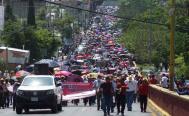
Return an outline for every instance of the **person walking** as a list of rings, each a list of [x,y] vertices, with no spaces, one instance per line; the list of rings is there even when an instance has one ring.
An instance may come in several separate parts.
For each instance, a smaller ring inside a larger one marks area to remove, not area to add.
[[[160,83],[163,88],[168,88],[168,81],[169,81],[168,77],[164,74],[163,73],[162,78]]]
[[[147,104],[148,89],[148,87],[149,85],[147,80],[145,78],[139,86],[139,92],[140,104],[141,112],[146,112]]]
[[[2,84],[4,80],[2,77],[0,80],[1,81],[0,84],[0,108],[3,108],[4,110],[4,93],[3,84]]]
[[[100,87],[103,82],[102,77],[101,75],[98,75],[97,79],[94,81],[93,86],[95,88],[96,92],[97,106],[97,110],[100,110],[100,107],[102,109],[101,101],[102,95],[101,90],[100,92]]]
[[[4,97],[5,101],[5,107],[9,108],[10,98],[10,91],[9,93],[8,88],[10,85],[9,80],[7,79],[5,80],[4,89],[4,95],[5,99]]]
[[[126,82],[124,83],[128,85],[128,89],[126,91],[126,99],[127,107],[128,111],[132,111],[132,107],[134,96],[134,94],[137,89],[137,84],[135,80],[134,80],[132,76],[130,76],[129,75],[128,80],[124,81]]]
[[[6,106],[6,99],[5,94],[6,96],[5,92],[6,94],[6,88],[5,81],[2,77],[1,79],[1,80],[0,84],[2,89],[2,94],[1,107],[4,109]]]
[[[115,79],[116,78],[112,76],[111,79],[113,90],[114,94],[116,92],[116,88],[117,84]],[[111,108],[111,113],[115,112],[114,111],[114,109],[116,105],[115,100],[115,95],[113,95],[113,98]]]
[[[104,116],[110,116],[110,109],[112,105],[113,96],[114,92],[110,77],[106,77],[105,81],[106,80],[102,85],[101,83],[100,90],[102,93],[103,102],[104,102],[103,106]]]
[[[19,77],[17,81],[16,79],[16,81],[13,85],[13,111],[15,111],[16,107],[16,92],[21,83],[21,79]]]
[[[126,89],[128,89],[128,87],[124,82],[124,78],[121,78],[121,80],[118,79],[117,81],[116,96],[116,100],[117,110],[117,114],[118,116],[121,111],[121,114],[123,116],[124,116],[124,113],[126,101],[126,96],[125,92],[126,94]],[[121,106],[121,110],[120,109]]]

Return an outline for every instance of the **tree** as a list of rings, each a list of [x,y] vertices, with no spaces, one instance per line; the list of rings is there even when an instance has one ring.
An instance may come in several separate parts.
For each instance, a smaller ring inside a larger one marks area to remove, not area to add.
[[[48,24],[48,22],[46,18],[46,9],[47,8],[44,7],[40,8],[37,14],[36,19],[36,23],[38,27],[47,28]]]
[[[10,0],[6,0],[5,13],[5,24],[6,22],[6,21],[11,20],[12,21],[16,21],[16,18],[13,14],[12,9],[10,5]]]
[[[68,39],[71,39],[72,37],[72,33],[73,31],[71,25],[72,24],[74,23],[74,19],[70,14],[66,13],[65,13],[63,17],[63,18],[55,20],[54,23],[55,27],[62,35],[64,37]]]
[[[28,4],[29,8],[28,6],[28,11],[27,24],[31,26],[36,26],[35,15],[35,10],[34,1],[32,0],[28,0]]]
[[[22,26],[17,20],[12,11],[12,9],[10,5],[10,0],[8,0],[6,1],[5,12],[5,24],[3,32],[1,37],[4,42],[7,46],[18,48],[22,48],[24,38],[24,34],[20,31],[22,31]]]
[[[149,52],[148,43],[149,33],[151,33],[151,39],[154,41],[151,41],[151,53],[152,62],[158,69],[158,65],[161,61],[167,68],[169,61],[169,28],[167,27],[153,24],[148,24],[131,20],[128,20],[125,24],[125,20],[122,20],[122,22],[119,22],[121,26],[124,30],[124,34],[123,35],[119,40],[120,42],[125,43],[126,47],[138,57],[138,62],[144,64],[142,63],[147,63],[148,57],[148,50]],[[142,21],[160,23],[164,24],[168,24],[168,15],[167,13],[169,9],[166,7],[169,3],[163,2],[166,4],[162,4],[161,1],[151,1],[151,2],[147,0],[141,1],[144,3],[138,2],[136,1],[138,0],[121,0],[120,9],[118,12],[118,14],[125,17],[137,19]],[[189,27],[188,7],[182,8],[182,10],[179,6],[187,6],[188,4],[187,0],[176,0],[177,9],[176,10],[176,21],[175,44],[175,49],[176,59],[181,59],[181,57],[183,62],[182,63],[181,61],[179,65],[176,65],[178,74],[183,73],[187,77],[189,77],[188,73],[189,67],[189,46],[188,48],[189,42],[189,32],[187,27]],[[152,5],[153,7],[148,7]]]
[[[35,32],[35,28],[31,26],[29,26],[24,30],[25,40],[25,49],[30,50],[30,62],[33,62],[33,59],[36,59],[37,60],[41,58],[40,48]]]
[[[22,48],[22,45],[24,45],[24,37],[25,39],[24,34],[22,31],[23,31],[21,24],[18,22],[14,22],[10,20],[8,20],[5,24],[5,25],[3,33],[2,38],[6,45],[9,45],[7,46],[18,48]]]
[[[50,58],[54,55],[54,53],[57,49],[60,44],[60,41],[59,40],[54,38],[50,31],[49,31],[46,29],[41,28],[37,28],[37,30],[35,32],[39,47],[40,48],[46,49],[47,53],[47,57]],[[43,54],[42,52],[41,54]]]

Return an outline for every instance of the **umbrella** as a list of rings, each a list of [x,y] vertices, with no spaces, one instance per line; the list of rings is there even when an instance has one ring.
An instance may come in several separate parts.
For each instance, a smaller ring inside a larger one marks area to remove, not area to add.
[[[90,73],[88,74],[89,76],[87,77],[92,78],[97,78],[98,77],[98,73]]]
[[[73,73],[66,71],[60,71],[56,73],[55,72],[55,77],[68,76],[69,76]]]
[[[22,70],[19,71],[15,73],[17,74],[15,75],[17,78],[22,77],[24,77],[30,74],[29,72]]]
[[[39,61],[34,64],[49,64],[47,65],[51,68],[59,67],[59,66],[58,62],[55,61],[51,59],[43,59]]]

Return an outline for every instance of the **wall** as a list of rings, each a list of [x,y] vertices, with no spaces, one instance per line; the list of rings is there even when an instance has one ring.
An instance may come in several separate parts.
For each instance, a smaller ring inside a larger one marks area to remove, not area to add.
[[[170,91],[161,87],[154,85],[150,85],[149,90],[149,98],[157,105],[164,110],[169,114],[172,116],[189,116],[189,96],[187,95],[178,95],[176,92]]]

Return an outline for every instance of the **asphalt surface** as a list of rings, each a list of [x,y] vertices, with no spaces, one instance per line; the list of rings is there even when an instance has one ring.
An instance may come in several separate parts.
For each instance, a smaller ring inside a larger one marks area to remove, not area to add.
[[[68,107],[64,107],[61,109],[63,109],[62,111],[55,114],[51,113],[51,110],[46,109],[38,110],[29,110],[31,111],[27,114],[24,113],[19,115],[17,114],[16,113],[16,112],[11,109],[13,108],[0,109],[0,116],[52,116],[50,115],[59,116],[103,116],[103,111],[97,111],[97,110],[96,106],[90,106],[92,107],[86,106],[86,108],[83,104],[79,104],[79,106],[75,106],[71,104],[70,103]],[[149,107],[148,110],[146,113],[141,113],[140,110],[139,103],[135,103],[134,105],[133,103],[133,111],[129,111],[125,110],[125,116],[151,116],[153,115],[152,111],[151,113]],[[111,113],[111,116],[117,116],[116,112],[116,108],[114,113]]]

